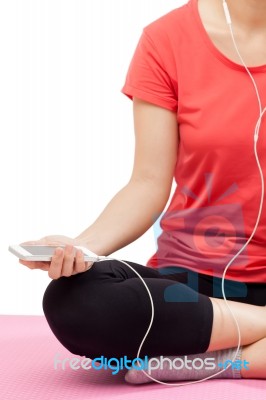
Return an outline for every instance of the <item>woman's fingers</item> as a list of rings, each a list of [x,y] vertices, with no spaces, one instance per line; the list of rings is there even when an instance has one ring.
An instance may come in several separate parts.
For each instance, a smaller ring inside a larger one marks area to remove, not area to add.
[[[75,275],[76,274],[84,272],[90,268],[87,267],[91,266],[89,262],[85,262],[84,259],[84,255],[82,251],[83,250],[77,249],[76,254],[74,270]]]
[[[84,253],[79,249],[75,249],[72,244],[66,244],[64,248],[60,247],[60,245],[56,248],[52,257],[51,262],[39,261],[34,261],[18,260],[22,265],[26,266],[31,269],[40,269],[48,272],[48,276],[52,279],[58,279],[62,276],[69,277],[76,274],[84,272],[91,268],[94,262],[88,262],[84,261]],[[31,244],[36,244],[37,242],[26,242],[24,243]]]
[[[85,271],[85,265],[83,252],[79,249],[76,252],[76,254],[74,266],[74,272],[75,274],[80,273]]]
[[[74,245],[66,245],[64,249],[62,248],[57,248],[53,256],[48,274],[50,278],[54,279],[58,279],[62,276],[69,277],[69,276],[84,272],[88,269],[88,266],[91,267],[93,263],[89,263],[84,261],[84,256],[83,252],[79,249],[75,250]]]
[[[48,274],[51,279],[57,279],[61,276],[61,272],[63,267],[64,253],[64,249],[59,247],[57,249],[56,247],[54,254],[53,254],[49,270]]]
[[[72,275],[73,274],[74,266],[74,247],[71,245],[67,245],[65,248],[65,252],[63,262],[61,274],[61,276],[65,276],[68,277]]]

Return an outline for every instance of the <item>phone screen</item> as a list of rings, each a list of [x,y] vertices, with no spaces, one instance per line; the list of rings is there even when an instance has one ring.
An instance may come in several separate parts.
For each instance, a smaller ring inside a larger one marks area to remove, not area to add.
[[[33,255],[35,255],[40,256],[38,255],[52,256],[54,252],[57,247],[64,247],[64,245],[56,246],[45,246],[31,245],[33,246],[21,245],[23,246],[20,246]]]

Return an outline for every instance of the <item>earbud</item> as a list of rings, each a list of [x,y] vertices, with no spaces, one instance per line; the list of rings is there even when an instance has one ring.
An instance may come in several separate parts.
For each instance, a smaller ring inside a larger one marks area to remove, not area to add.
[[[228,25],[232,24],[230,13],[228,7],[226,0],[223,0],[223,7],[225,15],[226,21]]]

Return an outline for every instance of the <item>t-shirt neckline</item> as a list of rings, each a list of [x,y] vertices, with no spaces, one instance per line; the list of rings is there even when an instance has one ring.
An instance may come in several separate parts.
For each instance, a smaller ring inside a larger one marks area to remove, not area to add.
[[[198,6],[198,0],[190,0],[192,8],[193,13],[198,27],[202,37],[204,39],[205,43],[207,46],[216,57],[217,58],[225,64],[230,67],[238,70],[245,71],[245,67],[244,66],[233,61],[223,54],[215,45],[209,36],[204,26],[199,13]],[[252,72],[262,72],[266,71],[266,65],[259,65],[261,66],[256,66],[248,67],[249,71]]]

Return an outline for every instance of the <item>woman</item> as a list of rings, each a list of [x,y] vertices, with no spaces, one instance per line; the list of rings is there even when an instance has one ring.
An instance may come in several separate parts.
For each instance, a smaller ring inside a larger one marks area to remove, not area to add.
[[[38,262],[21,262],[28,267],[46,269],[53,280],[47,287],[43,301],[44,313],[53,332],[60,342],[73,353],[90,357],[135,357],[150,320],[150,301],[143,283],[129,268],[117,261],[106,260],[92,264],[85,263],[82,252],[78,251],[74,261],[73,246],[82,244],[97,254],[106,256],[136,240],[149,228],[163,211],[170,194],[173,176],[178,184],[168,208],[161,218],[162,232],[158,239],[158,249],[145,266],[129,262],[144,279],[152,295],[155,309],[154,323],[142,349],[141,356],[169,356],[214,357],[218,367],[226,360],[233,359],[238,341],[236,326],[221,294],[221,279],[225,267],[246,242],[253,230],[257,217],[261,191],[259,175],[253,152],[253,133],[260,112],[253,85],[233,46],[223,9],[222,0],[190,0],[186,5],[172,11],[145,27],[131,62],[122,92],[133,100],[134,123],[136,140],[134,166],[128,184],[118,192],[91,226],[74,239],[62,236],[46,237],[34,243],[67,244],[65,250],[58,247],[50,264]],[[245,378],[266,378],[266,290],[265,224],[266,212],[264,207],[259,225],[252,240],[231,265],[226,275],[225,291],[228,302],[238,322],[241,334],[241,345],[236,360],[249,362],[249,368],[229,369],[216,377]],[[257,84],[263,107],[266,103],[266,5],[264,0],[227,0],[240,52]],[[166,368],[151,375],[160,380],[196,380],[210,375],[217,371],[171,371]],[[262,121],[259,143],[259,154],[263,170],[266,171],[265,146],[265,125]],[[132,369],[126,376],[127,382],[140,383],[150,380],[143,373]]]

